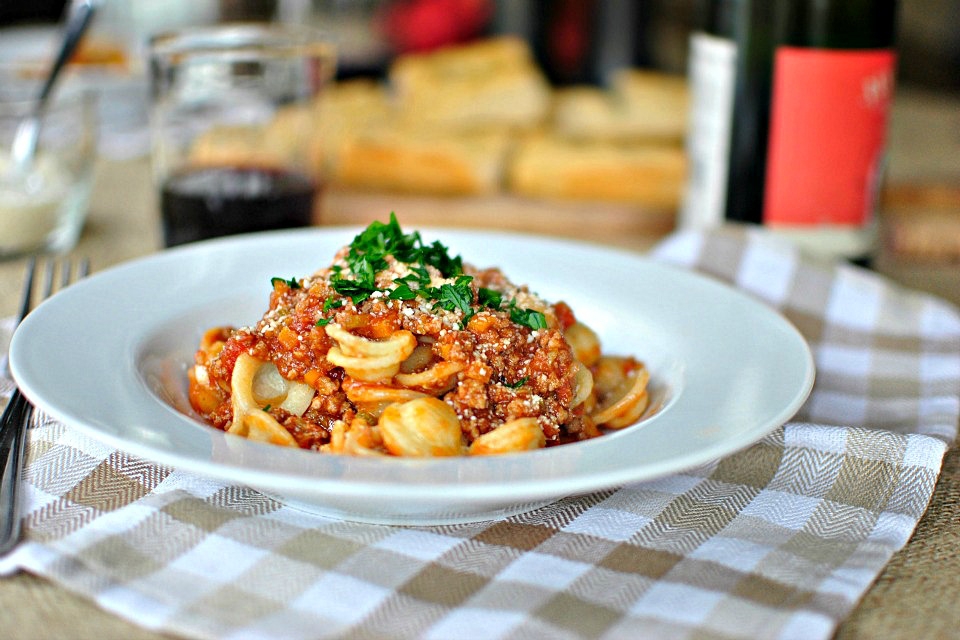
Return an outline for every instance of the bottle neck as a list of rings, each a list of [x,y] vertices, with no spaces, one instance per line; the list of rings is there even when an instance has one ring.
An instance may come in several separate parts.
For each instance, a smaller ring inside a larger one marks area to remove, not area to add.
[[[784,45],[833,49],[867,49],[892,48],[895,44],[898,0],[710,0],[702,3],[699,22],[706,33],[730,39],[742,43],[746,40],[764,40],[771,48]]]
[[[782,44],[797,46],[833,49],[873,49],[890,48],[894,47],[897,6],[897,0],[777,0],[777,10]]]

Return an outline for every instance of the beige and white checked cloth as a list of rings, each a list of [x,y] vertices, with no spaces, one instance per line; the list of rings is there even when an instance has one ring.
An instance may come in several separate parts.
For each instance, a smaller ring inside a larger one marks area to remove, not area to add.
[[[898,289],[870,271],[810,262],[754,233],[726,230],[706,235],[687,232],[670,237],[653,255],[729,281],[780,309],[810,340],[819,370],[815,391],[794,420],[748,449],[711,464],[659,480],[560,501],[532,512],[499,521],[445,527],[389,527],[331,521],[295,511],[253,490],[196,477],[140,460],[92,441],[63,424],[40,418],[30,435],[24,543],[0,562],[0,573],[23,569],[46,577],[145,627],[190,637],[209,638],[828,638],[895,552],[905,544],[930,500],[946,446],[954,441],[960,410],[960,316],[952,306],[930,297]]]

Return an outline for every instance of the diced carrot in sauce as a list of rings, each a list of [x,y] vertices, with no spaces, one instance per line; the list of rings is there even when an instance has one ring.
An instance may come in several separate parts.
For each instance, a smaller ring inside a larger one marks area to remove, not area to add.
[[[322,372],[316,369],[311,369],[304,374],[303,379],[304,383],[313,386],[319,378]]]
[[[577,322],[574,313],[566,303],[561,301],[554,304],[554,311],[563,331],[565,330]]]
[[[284,327],[277,336],[278,341],[287,349],[292,350],[298,343],[298,336],[296,332],[287,327]]]
[[[377,339],[385,339],[390,337],[396,329],[395,330],[394,322],[395,316],[387,316],[378,318],[368,326],[366,332],[370,338]]]

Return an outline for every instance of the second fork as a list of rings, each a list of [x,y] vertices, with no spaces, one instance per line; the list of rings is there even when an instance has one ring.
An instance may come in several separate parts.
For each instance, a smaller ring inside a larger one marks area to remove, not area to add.
[[[34,409],[19,390],[15,389],[0,419],[0,555],[4,555],[12,549],[20,539],[21,525],[19,498],[27,429]],[[84,257],[74,268],[73,261],[68,258],[56,259],[51,257],[46,263],[42,276],[41,299],[47,299],[57,290],[64,288],[73,280],[85,277],[89,271],[89,262]],[[28,315],[33,305],[33,294],[37,268],[37,258],[31,258],[28,264],[23,290],[18,324]],[[5,369],[3,375],[10,375]]]

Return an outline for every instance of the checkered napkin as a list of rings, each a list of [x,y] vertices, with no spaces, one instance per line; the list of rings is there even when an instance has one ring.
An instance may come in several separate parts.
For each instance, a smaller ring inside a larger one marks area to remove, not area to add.
[[[930,499],[946,446],[954,440],[960,409],[960,318],[954,308],[929,297],[900,290],[874,274],[851,267],[814,264],[754,233],[728,230],[710,234],[677,234],[658,247],[654,255],[729,281],[780,309],[810,340],[819,368],[817,387],[795,420],[746,450],[713,463],[652,482],[575,497],[505,520],[444,527],[391,527],[339,522],[304,514],[246,487],[225,485],[140,460],[92,441],[69,427],[40,416],[30,437],[25,543],[0,563],[0,572],[27,569],[87,596],[104,608],[149,628],[200,638],[522,638],[829,638],[894,552],[906,543]]]

